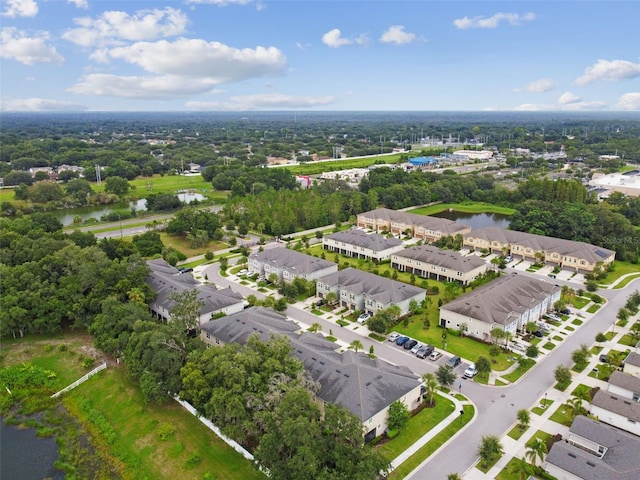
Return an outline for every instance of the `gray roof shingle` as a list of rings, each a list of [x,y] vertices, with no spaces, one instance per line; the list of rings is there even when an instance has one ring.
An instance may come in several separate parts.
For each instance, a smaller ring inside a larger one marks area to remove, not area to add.
[[[603,409],[625,417],[635,422],[640,422],[640,403],[634,401],[609,392],[607,391],[599,390],[594,396],[591,401],[591,405],[599,407]]]
[[[617,386],[633,392],[640,392],[640,378],[618,371],[614,371],[611,375],[608,380],[609,384]]]
[[[451,269],[460,272],[468,272],[482,266],[486,265],[485,261],[476,255],[464,256],[457,251],[449,250],[441,250],[436,247],[428,245],[422,245],[409,248],[393,254],[398,257],[406,258]]]
[[[374,210],[362,213],[358,215],[365,218],[382,219],[386,221],[400,223],[408,225],[419,226],[432,231],[441,232],[446,235],[455,235],[462,231],[471,228],[467,226],[448,219],[410,213],[384,208],[379,208]]]
[[[319,270],[323,270],[336,265],[335,263],[283,247],[281,248],[264,249],[266,250],[252,254],[249,258],[263,263],[267,263],[273,266],[302,274],[309,274]]]
[[[389,238],[374,233],[370,234],[364,232],[361,230],[351,229],[334,233],[325,237],[327,239],[369,249],[378,252],[386,250],[404,244],[401,240],[393,237]]]
[[[305,332],[299,335],[299,327],[276,312],[259,307],[253,307],[240,312],[202,324],[202,330],[211,334],[226,343],[233,342],[245,343],[250,334],[257,333],[264,342],[272,335],[285,335],[290,339],[294,355],[302,362],[314,381],[321,385],[317,396],[327,402],[343,406],[359,417],[361,421],[365,421],[417,387],[421,384],[420,378],[406,367],[393,365],[382,360],[369,358],[365,353],[349,351],[342,353],[337,352],[338,345],[325,339],[322,335]]]

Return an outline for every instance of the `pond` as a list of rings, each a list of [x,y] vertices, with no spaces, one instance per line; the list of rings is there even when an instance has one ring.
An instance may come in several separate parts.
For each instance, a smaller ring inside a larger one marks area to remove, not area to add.
[[[453,211],[444,211],[431,216],[453,220],[462,224],[470,226],[474,230],[487,227],[509,228],[509,215],[494,213],[468,213]]]
[[[118,210],[129,210],[134,209],[139,212],[146,211],[146,199],[141,199],[134,202],[122,203],[90,207],[84,207],[56,210],[52,212],[64,226],[71,225],[77,215],[84,222],[91,218],[99,220],[103,216]],[[183,203],[190,203],[194,201],[202,201],[206,199],[204,195],[197,193],[180,191],[176,194]]]
[[[0,423],[0,457],[2,461],[1,473],[3,479],[22,480],[43,479],[64,480],[65,473],[54,468],[54,463],[59,457],[58,448],[54,438],[37,438],[35,429],[28,428],[24,429],[19,429],[15,426],[5,424],[3,419]]]

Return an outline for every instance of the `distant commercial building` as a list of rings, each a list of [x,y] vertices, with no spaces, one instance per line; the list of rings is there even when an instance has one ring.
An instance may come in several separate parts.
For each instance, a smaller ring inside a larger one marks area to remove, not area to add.
[[[310,176],[304,175],[299,175],[297,176],[296,177],[296,181],[298,185],[301,189],[305,189],[310,188],[312,184],[312,180]]]
[[[522,259],[534,262],[541,262],[568,270],[585,273],[592,272],[598,264],[605,266],[614,261],[616,252],[605,248],[596,246],[583,242],[568,240],[493,227],[487,227],[467,233],[463,236],[463,246],[479,250],[486,249],[494,253],[509,255],[517,259]]]
[[[338,264],[328,261],[290,249],[281,247],[279,248],[268,249],[250,255],[248,259],[248,271],[249,275],[257,274],[268,279],[271,274],[276,274],[279,281],[290,282],[299,277],[310,281],[338,270]]]
[[[565,441],[558,441],[553,444],[542,466],[544,470],[557,479],[568,480],[638,480],[640,476],[640,438],[638,437],[584,416],[577,416],[573,422]]]
[[[369,170],[365,168],[352,168],[354,169],[349,169],[333,171],[323,172],[320,177],[325,180],[332,180],[336,179],[345,181],[349,183],[359,183],[362,179],[368,175]]]
[[[426,291],[420,288],[353,268],[346,268],[335,273],[321,277],[317,280],[316,291],[319,298],[326,298],[327,294],[331,292],[335,293],[341,306],[346,307],[351,311],[363,311],[369,313],[374,313],[379,310],[384,310],[393,305],[397,305],[403,315],[409,312],[409,307],[412,299],[419,304],[426,298]]]
[[[204,303],[200,310],[200,324],[207,322],[215,315],[222,314],[231,314],[244,310],[244,299],[239,293],[233,292],[230,288],[218,289],[212,284],[201,284],[194,278],[190,272],[182,272],[161,259],[147,261],[150,271],[147,282],[152,290],[156,293],[156,297],[149,305],[150,311],[159,318],[165,321],[171,321],[171,312],[175,306],[172,296],[190,290],[196,290],[198,299]]]
[[[293,355],[302,362],[305,369],[320,386],[316,401],[322,410],[326,402],[342,406],[358,417],[362,423],[365,441],[369,442],[386,431],[389,406],[396,401],[402,401],[411,411],[421,403],[422,383],[419,377],[406,367],[393,365],[377,358],[373,360],[363,352],[357,353],[350,350],[340,353],[336,344],[325,339],[321,334],[305,332],[300,333],[300,327],[274,311],[259,307],[252,307],[239,313],[208,322],[202,326],[200,338],[210,346],[218,346],[230,343],[246,343],[250,335],[258,335],[264,343],[273,335],[283,335],[290,339]]]
[[[454,281],[467,286],[472,280],[487,270],[487,263],[476,255],[462,256],[459,252],[450,250],[441,250],[437,247],[426,245],[421,245],[402,250],[392,255],[391,262],[392,267],[404,272],[409,272],[423,278],[434,278],[439,281]]]
[[[475,150],[459,150],[452,152],[456,155],[465,157],[469,160],[482,160],[486,161],[492,159],[494,151],[484,150],[477,151]]]
[[[613,192],[617,192],[622,193],[630,197],[636,197],[640,196],[640,172],[615,173],[610,174],[594,173],[589,183],[590,186],[596,188],[605,189],[607,193],[599,196],[603,197],[607,197]]]
[[[381,208],[362,213],[357,215],[357,226],[378,232],[389,232],[395,235],[401,235],[408,232],[413,238],[429,241],[434,241],[442,237],[468,233],[471,231],[471,227],[446,219],[398,211],[385,208]]]
[[[323,237],[323,248],[329,251],[356,258],[370,259],[376,261],[382,261],[388,259],[394,252],[398,252],[404,248],[403,242],[396,238],[387,238],[381,235],[374,233],[369,234],[357,229],[351,229],[334,233],[330,235]]]
[[[538,322],[544,314],[551,310],[555,302],[560,299],[561,290],[559,286],[542,279],[533,278],[513,273],[502,276],[440,307],[440,326],[448,328],[464,329],[466,335],[474,337],[484,341],[491,341],[491,331],[495,328],[501,329],[515,336],[517,331],[523,331],[528,322]]]

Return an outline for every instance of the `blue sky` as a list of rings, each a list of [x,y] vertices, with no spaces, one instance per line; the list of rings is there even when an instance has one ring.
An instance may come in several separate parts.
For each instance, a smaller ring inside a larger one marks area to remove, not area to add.
[[[231,111],[271,110],[468,111],[475,110],[640,111],[640,1],[435,2],[425,1],[186,0],[182,1],[4,0],[0,4],[0,105],[3,111]]]

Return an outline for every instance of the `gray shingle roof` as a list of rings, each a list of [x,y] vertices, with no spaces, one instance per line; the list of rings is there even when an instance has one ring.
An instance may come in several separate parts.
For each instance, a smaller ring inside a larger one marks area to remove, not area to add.
[[[633,392],[640,392],[640,378],[618,371],[614,371],[611,375],[608,380],[609,384],[617,386]]]
[[[624,361],[625,364],[627,364],[640,367],[640,354],[635,352],[630,352],[627,356]]]
[[[325,260],[293,250],[282,247],[280,248],[265,249],[264,251],[252,254],[249,258],[257,260],[263,263],[267,263],[273,266],[302,274],[309,274],[319,270],[323,270],[336,265],[335,263]]]
[[[565,256],[569,256],[586,260],[591,263],[596,263],[604,260],[616,252],[601,247],[582,242],[562,239],[512,230],[507,230],[497,227],[485,227],[463,235],[466,240],[467,237],[480,238],[489,241],[498,241],[502,243],[515,244],[531,248],[535,251],[555,252]]]
[[[555,442],[546,458],[546,462],[554,465],[584,480],[638,480],[640,476],[640,437],[631,434],[583,416],[577,416],[570,429],[571,433],[594,442],[605,447],[606,451],[602,458],[588,452],[569,443],[561,442]]]
[[[204,302],[204,306],[199,310],[201,315],[219,310],[243,302],[243,297],[239,293],[233,292],[230,288],[218,289],[212,284],[202,285],[189,273],[182,273],[176,268],[171,266],[162,259],[146,261],[151,270],[146,282],[157,295],[153,303],[164,307],[167,311],[171,311],[175,305],[174,301],[170,298],[173,294],[195,289],[197,290],[199,299]]]
[[[634,401],[607,391],[600,390],[594,395],[590,405],[599,407],[603,409],[625,417],[636,422],[640,422],[640,403]]]
[[[356,294],[365,294],[381,304],[385,304],[398,303],[411,298],[425,291],[424,289],[356,269],[350,267],[331,274],[320,277],[319,281],[331,286],[337,285],[342,289],[347,290]]]
[[[211,334],[225,343],[234,342],[245,343],[250,334],[257,333],[264,342],[272,335],[287,335],[291,342],[293,353],[302,362],[314,381],[321,385],[317,396],[327,402],[343,406],[356,415],[364,422],[421,384],[420,378],[406,367],[393,365],[379,359],[371,359],[365,353],[349,351],[342,353],[337,352],[338,345],[325,339],[322,335],[305,332],[299,335],[299,327],[276,312],[259,307],[253,307],[240,312],[202,324],[202,330]]]
[[[436,247],[428,245],[421,245],[412,247],[401,251],[394,254],[395,256],[414,260],[447,268],[461,272],[468,272],[487,264],[477,255],[463,256],[458,252],[450,250],[441,250]]]
[[[361,230],[350,229],[334,233],[325,237],[327,239],[369,249],[378,252],[392,248],[404,244],[401,240],[393,237],[389,238],[374,233],[369,235]]]
[[[450,311],[491,324],[496,323],[502,325],[506,325],[514,320],[518,316],[554,293],[560,291],[560,287],[545,280],[533,278],[513,273],[509,273],[498,278],[485,285],[442,306],[442,310]]]
[[[471,228],[467,226],[448,219],[410,213],[384,208],[381,208],[359,214],[361,217],[369,218],[382,219],[386,221],[394,222],[423,227],[428,230],[441,232],[447,235],[454,235],[463,230]]]

